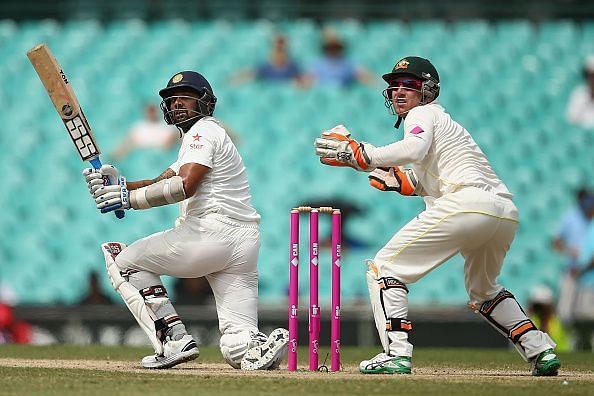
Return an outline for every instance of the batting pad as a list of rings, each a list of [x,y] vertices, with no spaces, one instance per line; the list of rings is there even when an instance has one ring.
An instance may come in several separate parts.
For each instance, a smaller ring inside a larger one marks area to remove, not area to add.
[[[220,348],[222,355],[226,362],[230,364],[234,368],[238,369],[241,368],[241,362],[244,356],[249,349],[258,345],[256,344],[252,345],[252,333],[247,330],[237,333],[223,334],[220,339]]]
[[[144,300],[139,291],[123,278],[118,267],[115,262],[116,257],[127,245],[117,242],[108,242],[101,245],[105,259],[108,275],[115,290],[120,294],[128,308],[142,329],[147,335],[157,355],[163,355],[163,344],[157,337],[155,326],[155,318],[153,314],[147,307]]]

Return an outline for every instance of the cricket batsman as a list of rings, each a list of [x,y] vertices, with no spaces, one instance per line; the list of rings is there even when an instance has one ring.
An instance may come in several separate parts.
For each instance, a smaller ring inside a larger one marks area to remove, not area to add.
[[[260,216],[251,204],[250,188],[242,158],[222,125],[213,115],[217,100],[209,83],[201,74],[193,71],[183,71],[174,75],[159,93],[162,98],[161,107],[166,123],[176,125],[183,137],[177,160],[155,179],[129,182],[111,165],[105,165],[99,170],[85,169],[83,173],[97,208],[105,212],[117,209],[145,210],[168,204],[180,203],[180,215],[174,228],[145,237],[127,246],[119,241],[102,244],[108,274],[114,287],[152,343],[156,354],[141,359],[144,368],[167,368],[198,358],[198,347],[171,303],[159,275],[183,278],[206,277],[215,297],[221,335],[220,348],[223,357],[232,367],[249,370],[277,368],[288,341],[288,331],[276,328],[269,336],[259,332],[257,315],[258,289],[257,262],[260,244],[259,224]],[[116,182],[112,185],[103,185],[104,176]]]
[[[440,91],[440,82],[437,70],[427,59],[411,56],[398,61],[391,72],[382,76],[389,86],[383,92],[386,106],[397,117],[396,128],[404,121],[404,136],[402,140],[380,147],[352,139],[349,131],[341,125],[323,133],[315,142],[316,153],[324,165],[345,166],[369,173],[370,184],[379,190],[424,197],[426,208],[393,236],[368,264],[367,280],[373,313],[384,351],[360,364],[359,370],[365,374],[386,373],[411,374],[413,345],[407,339],[414,326],[408,318],[408,285],[414,283],[459,252],[464,258],[464,279],[470,307],[512,342],[524,360],[531,363],[532,376],[556,376],[561,363],[554,351],[556,344],[547,334],[539,330],[527,316],[513,294],[497,283],[505,256],[514,238],[518,225],[518,211],[507,188],[495,173],[486,157],[467,130],[455,121],[436,100]]]

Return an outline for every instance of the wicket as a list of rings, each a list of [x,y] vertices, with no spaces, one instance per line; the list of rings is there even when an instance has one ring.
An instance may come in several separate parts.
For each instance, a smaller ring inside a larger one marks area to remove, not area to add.
[[[291,210],[290,217],[289,298],[289,326],[288,371],[297,371],[298,321],[298,301],[299,297],[298,280],[299,254],[299,219],[300,213],[308,212],[310,219],[309,225],[310,231],[309,240],[310,262],[309,317],[309,371],[319,371],[319,356],[320,310],[318,298],[319,291],[318,274],[318,222],[319,212],[331,214],[332,222],[331,243],[332,247],[331,258],[331,356],[330,371],[340,371],[340,268],[341,246],[341,213],[339,209],[328,207],[313,208],[306,206],[300,206]]]

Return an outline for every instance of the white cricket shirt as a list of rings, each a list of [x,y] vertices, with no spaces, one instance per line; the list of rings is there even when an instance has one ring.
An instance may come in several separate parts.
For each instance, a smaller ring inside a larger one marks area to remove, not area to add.
[[[429,104],[416,107],[409,111],[404,121],[404,136],[402,140],[386,146],[375,148],[372,153],[372,167],[389,166],[401,166],[408,165],[416,174],[420,183],[428,196],[437,198],[466,186],[474,186],[491,191],[501,196],[512,197],[511,193],[495,173],[485,155],[466,129],[452,119],[442,106],[435,102]]]
[[[575,125],[586,128],[594,128],[594,99],[589,88],[585,85],[578,87],[571,93],[566,112],[568,120]]]
[[[241,157],[235,146],[220,123],[214,117],[204,117],[195,123],[188,132],[184,134],[177,160],[170,167],[177,175],[182,165],[189,163],[195,163],[203,165],[211,169],[206,174],[195,194],[180,203],[180,216],[185,217],[202,217],[208,213],[217,213],[243,222],[260,222],[260,216],[251,204],[251,197],[246,170]]]
[[[130,132],[131,139],[133,147],[142,148],[159,148],[166,147],[178,133],[177,129],[171,125],[167,125],[161,122],[155,122],[147,120],[143,120],[134,124]]]

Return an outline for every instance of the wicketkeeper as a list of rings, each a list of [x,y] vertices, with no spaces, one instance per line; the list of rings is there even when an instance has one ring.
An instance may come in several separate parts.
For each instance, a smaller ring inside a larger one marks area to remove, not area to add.
[[[284,329],[276,329],[268,336],[258,331],[257,314],[258,290],[257,262],[260,244],[259,224],[260,216],[252,206],[247,174],[242,159],[223,126],[212,116],[216,102],[211,86],[202,75],[193,71],[183,71],[174,75],[159,93],[162,98],[161,107],[166,123],[176,125],[183,136],[178,159],[156,179],[127,182],[112,165],[105,165],[98,171],[86,168],[83,172],[96,205],[103,212],[120,208],[142,210],[169,204],[180,203],[180,215],[174,228],[145,237],[128,246],[119,242],[110,242],[102,245],[111,282],[151,341],[156,354],[142,358],[142,366],[148,368],[167,368],[196,358],[199,354],[197,345],[173,307],[159,276],[168,275],[180,278],[206,277],[214,293],[221,334],[220,349],[225,360],[233,367],[251,370],[278,367],[289,333]],[[111,178],[113,185],[103,186],[103,177]]]
[[[360,362],[361,373],[411,373],[413,347],[407,338],[414,325],[408,319],[408,286],[459,252],[465,258],[464,273],[465,285],[470,299],[469,306],[512,342],[522,357],[532,365],[532,374],[536,376],[556,375],[561,364],[554,351],[556,344],[547,334],[540,331],[526,315],[513,294],[496,283],[504,258],[514,238],[518,223],[518,211],[512,200],[512,195],[495,173],[486,157],[468,132],[450,116],[436,100],[441,89],[437,71],[428,60],[410,56],[398,61],[391,72],[382,76],[389,86],[383,91],[386,106],[397,116],[396,129],[404,119],[404,139],[382,147],[353,140],[349,131],[341,125],[323,133],[315,142],[316,152],[322,163],[333,166],[350,166],[356,170],[368,172],[371,185],[379,190],[424,197],[427,208],[396,233],[369,263],[367,278],[374,317],[384,351],[371,359]]]

